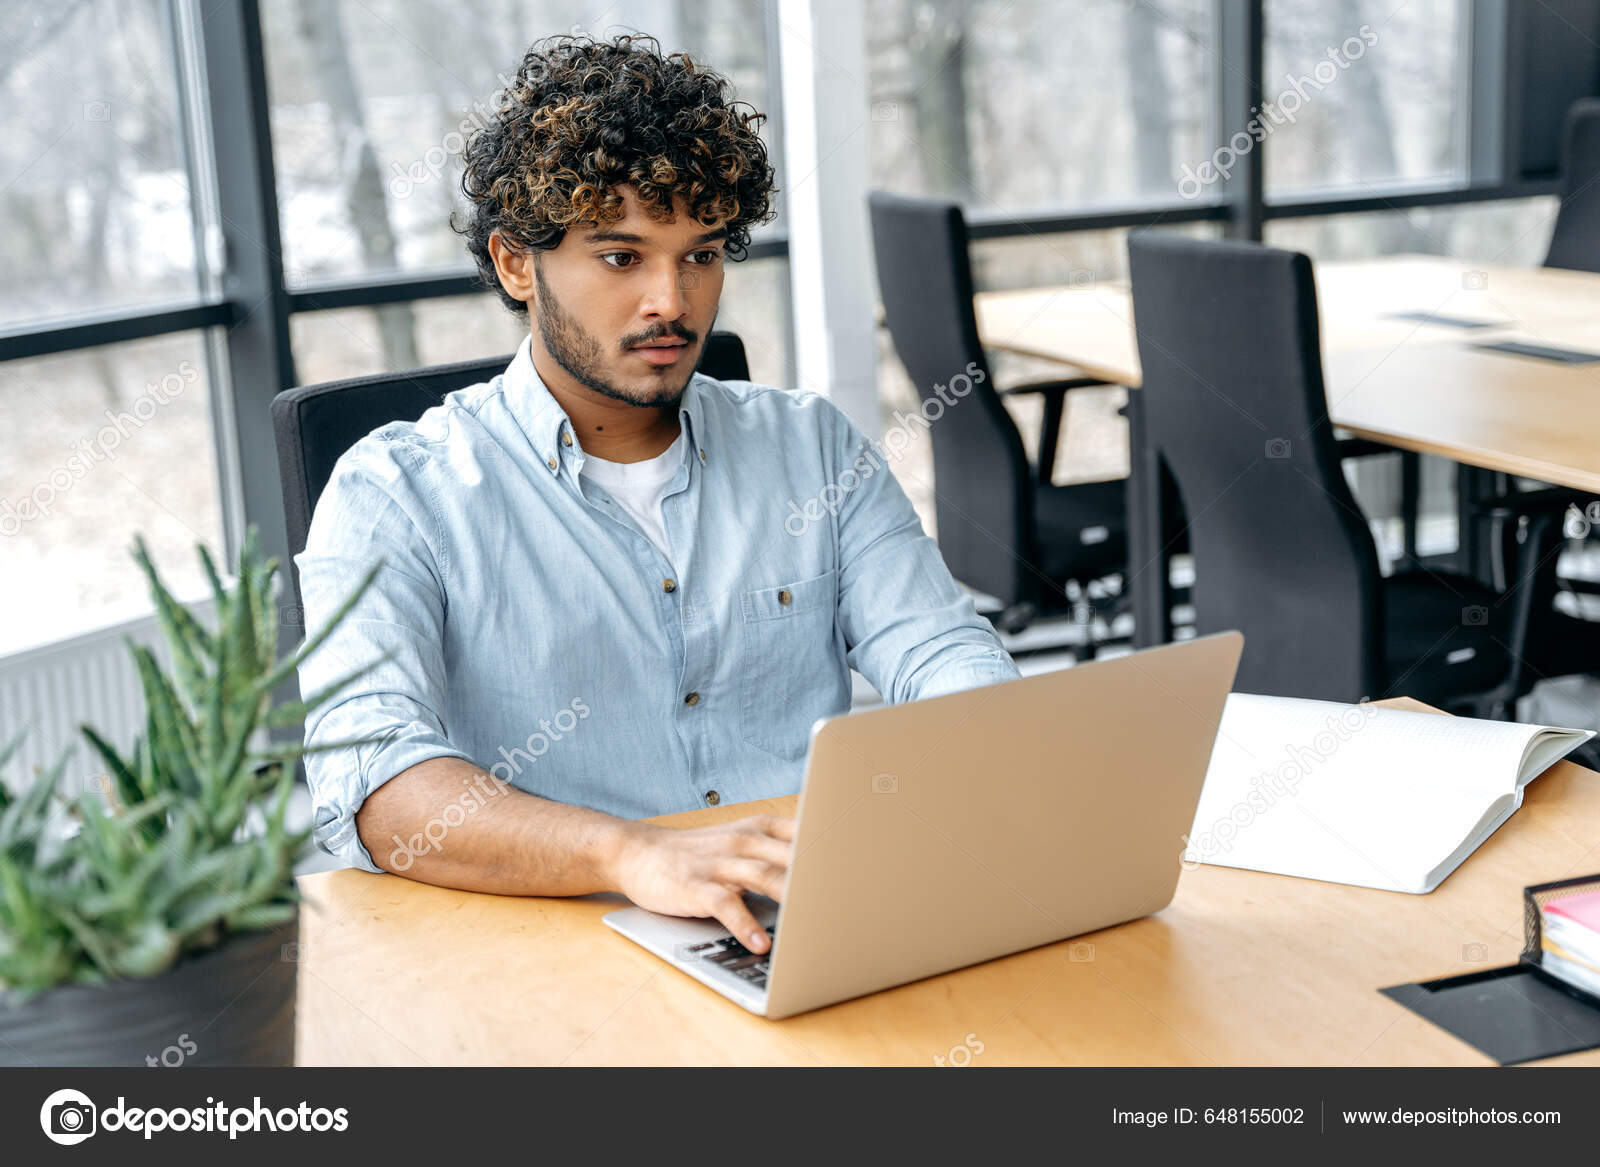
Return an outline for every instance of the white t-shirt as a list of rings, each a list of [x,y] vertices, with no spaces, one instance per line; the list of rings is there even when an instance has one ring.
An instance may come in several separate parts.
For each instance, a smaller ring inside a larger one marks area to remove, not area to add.
[[[580,474],[605,490],[617,505],[623,508],[638,524],[650,541],[671,559],[662,514],[662,500],[683,461],[685,444],[682,430],[677,437],[663,453],[652,459],[630,463],[617,463],[586,454]]]

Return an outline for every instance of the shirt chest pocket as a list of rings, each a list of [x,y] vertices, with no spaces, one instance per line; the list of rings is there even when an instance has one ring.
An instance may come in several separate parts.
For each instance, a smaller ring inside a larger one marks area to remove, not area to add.
[[[804,756],[811,726],[817,718],[839,712],[841,689],[848,705],[848,675],[836,626],[837,600],[837,572],[831,570],[822,575],[777,586],[743,592],[740,597],[741,631],[738,683],[741,687],[741,726],[744,739],[753,746],[791,760]]]

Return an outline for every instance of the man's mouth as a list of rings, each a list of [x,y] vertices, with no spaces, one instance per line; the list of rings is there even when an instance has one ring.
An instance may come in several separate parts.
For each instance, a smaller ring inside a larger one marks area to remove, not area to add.
[[[689,345],[679,338],[663,338],[663,339],[635,347],[630,350],[652,365],[665,366],[676,362]]]

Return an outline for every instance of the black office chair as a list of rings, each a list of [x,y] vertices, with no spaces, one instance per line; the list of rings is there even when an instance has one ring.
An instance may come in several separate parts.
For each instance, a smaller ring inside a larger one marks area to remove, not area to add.
[[[1558,214],[1544,266],[1590,272],[1600,272],[1600,98],[1587,98],[1574,103],[1567,115],[1563,137]]]
[[[1004,610],[993,621],[1005,631],[1018,631],[1040,613],[1069,609],[1095,581],[1126,573],[1125,479],[1060,486],[1050,482],[1068,392],[1105,382],[1082,376],[997,389],[977,332],[966,225],[958,204],[873,192],[869,198],[877,271],[887,325],[897,352],[924,403],[936,400],[936,388],[973,368],[971,391],[931,425],[936,488],[937,539],[948,567],[958,580],[999,600]],[[1032,463],[1001,396],[1036,393],[1044,398],[1044,418],[1037,457]]]
[[[1499,595],[1464,575],[1406,570],[1384,579],[1370,529],[1347,484],[1327,412],[1312,267],[1305,255],[1244,243],[1203,241],[1148,230],[1128,240],[1149,439],[1175,480],[1187,511],[1195,574],[1193,594],[1198,632],[1241,629],[1247,642],[1235,685],[1240,691],[1347,701],[1403,694],[1487,716],[1502,716],[1529,684],[1520,663],[1534,587]]]
[[[303,551],[314,508],[340,457],[360,439],[390,421],[414,421],[452,392],[488,380],[505,370],[512,354],[395,373],[373,375],[291,389],[276,395],[271,410],[278,457],[290,556]],[[717,331],[709,335],[697,369],[718,380],[749,380],[749,370],[743,343],[733,332]],[[290,571],[299,602],[298,574]]]

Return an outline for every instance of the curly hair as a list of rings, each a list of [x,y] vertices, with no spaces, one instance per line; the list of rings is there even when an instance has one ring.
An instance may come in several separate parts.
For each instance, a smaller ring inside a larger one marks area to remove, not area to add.
[[[614,222],[624,214],[618,184],[631,184],[650,219],[658,222],[673,218],[675,196],[682,196],[692,219],[706,226],[726,226],[725,252],[733,261],[744,257],[752,226],[773,219],[774,172],[756,128],[767,117],[744,102],[730,100],[730,84],[716,73],[697,67],[686,53],[662,54],[655,37],[623,34],[608,42],[580,36],[556,36],[537,41],[526,53],[515,76],[497,95],[495,113],[466,141],[461,188],[471,207],[451,225],[462,235],[482,277],[512,311],[526,314],[526,304],[511,297],[500,285],[487,243],[494,232],[516,251],[542,251],[557,247],[570,224]]]

